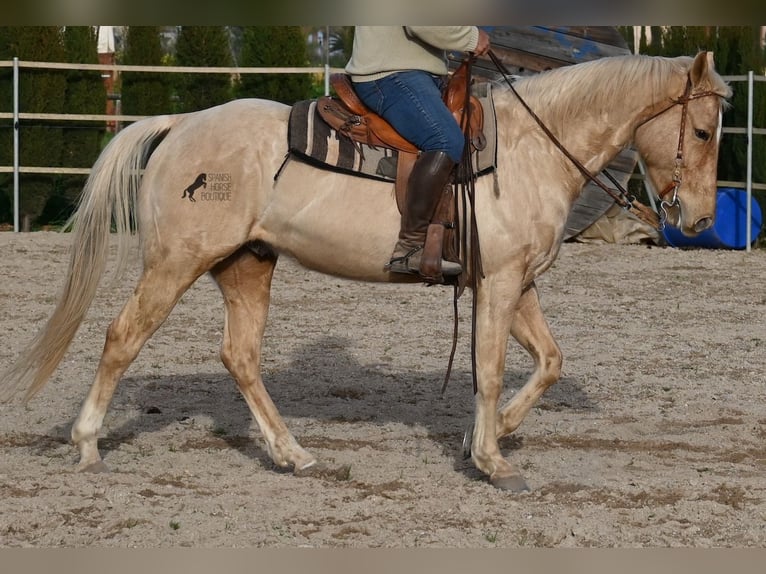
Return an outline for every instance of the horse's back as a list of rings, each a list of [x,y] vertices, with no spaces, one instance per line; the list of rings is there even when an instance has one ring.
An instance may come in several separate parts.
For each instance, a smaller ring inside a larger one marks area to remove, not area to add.
[[[287,122],[291,107],[276,101],[254,98],[245,98],[232,101],[198,111],[185,114],[175,129],[175,135],[186,139],[188,144],[198,144],[208,140],[212,146],[223,143],[229,145],[244,141],[251,141],[258,135],[258,131],[286,129]],[[271,138],[277,135],[271,131],[262,134],[263,138]],[[198,137],[199,141],[194,141],[194,136]]]

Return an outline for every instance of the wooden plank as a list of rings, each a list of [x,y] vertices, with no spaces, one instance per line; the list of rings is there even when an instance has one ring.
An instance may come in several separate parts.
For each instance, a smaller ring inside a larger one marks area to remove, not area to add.
[[[615,26],[576,26],[560,27],[552,26],[550,27],[539,27],[549,30],[563,33],[569,35],[592,40],[601,44],[619,47],[627,48],[626,42]]]
[[[491,45],[505,48],[511,48],[535,54],[546,56],[559,61],[574,64],[601,58],[606,56],[630,53],[624,41],[620,42],[612,37],[611,42],[618,41],[617,45],[600,41],[606,37],[603,33],[597,39],[592,35],[588,35],[581,30],[572,31],[568,28],[524,27],[504,26],[506,27],[489,27],[485,28],[490,37]]]
[[[554,68],[583,62],[609,56],[629,54],[630,52],[625,41],[614,27],[558,27],[484,26],[483,29],[489,34],[493,52],[513,74],[527,75]],[[474,72],[476,76],[495,80],[501,77],[488,57],[477,58]]]
[[[588,227],[605,214],[614,203],[614,199],[609,194],[592,182],[589,182],[574,205],[566,222],[564,240],[572,238]],[[620,152],[607,167],[610,174],[626,189],[638,159],[636,150],[628,149]],[[610,189],[614,189],[614,185],[602,175],[600,178]]]

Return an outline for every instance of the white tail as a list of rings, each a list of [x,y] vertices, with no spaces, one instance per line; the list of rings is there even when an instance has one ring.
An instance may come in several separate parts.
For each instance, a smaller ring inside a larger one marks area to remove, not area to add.
[[[127,260],[131,226],[131,213],[140,183],[141,171],[155,142],[177,122],[179,116],[157,116],[133,124],[118,134],[106,147],[94,165],[82,193],[77,210],[67,224],[72,230],[72,246],[66,280],[57,305],[46,323],[12,367],[0,377],[0,400],[7,403],[20,391],[25,390],[24,401],[28,401],[45,385],[65,354],[94,298],[106,265],[112,226],[114,222],[119,243],[116,276],[123,271]]]

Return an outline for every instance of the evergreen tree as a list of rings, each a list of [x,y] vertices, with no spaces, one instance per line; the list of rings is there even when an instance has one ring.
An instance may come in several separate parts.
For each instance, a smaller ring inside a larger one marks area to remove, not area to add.
[[[66,74],[59,70],[28,68],[21,70],[19,76],[19,107],[21,113],[63,113],[66,88]],[[64,49],[61,28],[56,26],[10,27],[3,30],[2,51],[12,57],[27,61],[59,62],[63,61]],[[40,120],[21,120],[19,135],[20,166],[25,167],[54,167],[60,165],[63,143],[62,127]],[[22,218],[34,224],[53,192],[55,177],[47,174],[21,174],[19,178],[20,202],[19,211]],[[2,178],[0,192],[6,199],[3,204],[10,205],[13,195],[12,178]],[[10,149],[3,145],[3,164],[10,151],[11,163],[13,155],[11,131]]]
[[[179,66],[202,67],[232,67],[233,61],[229,41],[229,34],[225,27],[217,26],[184,26],[179,33],[176,48],[176,61]],[[182,74],[178,86],[179,110],[183,112],[197,111],[230,101],[232,97],[232,83],[229,75],[221,73],[206,74],[198,73]]]
[[[762,74],[766,63],[766,56],[760,44],[760,30],[758,26],[749,27],[722,27],[718,29],[718,40],[715,50],[716,68],[722,75],[744,75],[751,71],[758,75]],[[744,181],[746,177],[747,155],[747,136],[738,134],[725,134],[722,141],[719,162],[719,180]],[[731,102],[731,107],[724,113],[724,125],[728,127],[746,127],[748,110],[748,88],[746,82],[736,82],[731,85],[734,92]],[[753,135],[753,153],[752,176],[754,182],[766,184],[766,136]],[[753,127],[766,128],[766,85],[762,82],[754,82],[753,105]],[[762,209],[766,214],[766,193],[757,191],[753,194],[759,199]]]
[[[647,43],[645,53],[649,55],[661,55],[663,52],[663,30],[661,26],[650,26],[651,38]]]
[[[686,41],[686,35],[685,33],[686,27],[682,26],[673,26],[664,31],[663,36],[662,49],[660,53],[664,56],[673,57],[685,55],[689,55],[689,51],[687,50],[685,45]]]
[[[299,26],[256,26],[245,28],[240,63],[244,67],[295,67],[308,66],[309,62],[305,39]],[[297,101],[311,97],[312,80],[310,74],[252,74],[242,75],[237,92],[238,97],[254,97],[275,100],[291,105]]]
[[[674,26],[664,30],[661,55],[672,57],[688,55],[692,56],[701,51],[710,50],[714,50],[716,45],[716,38],[714,32],[710,27],[696,26]]]
[[[634,26],[617,26],[616,28],[617,30],[625,41],[631,53],[635,53],[634,45],[635,47]]]
[[[644,28],[642,25],[641,29],[639,49],[639,54],[644,54],[648,53],[648,39]]]
[[[172,82],[170,75],[157,72],[126,72],[122,73],[121,86],[121,95],[122,113],[126,115],[159,115],[169,113],[173,111],[171,100]],[[124,65],[159,66],[163,64],[163,56],[159,26],[130,26],[127,30],[123,60]]]
[[[9,173],[0,173],[0,223],[13,223],[13,175]],[[13,166],[13,119],[0,119],[0,166]],[[0,68],[0,111],[10,114],[13,110],[13,68]],[[17,55],[16,48],[17,28],[0,26],[0,60],[10,60]]]
[[[67,121],[64,125],[63,136],[62,165],[66,167],[89,168],[98,157],[105,128],[105,123]],[[66,88],[65,111],[70,114],[105,114],[106,92],[99,70],[69,70],[66,75]],[[66,175],[59,178],[56,192],[50,197],[40,218],[40,223],[53,223],[66,220],[74,209],[85,182],[86,176],[74,175]],[[67,62],[91,64],[98,64],[97,37],[94,28],[90,26],[66,27],[64,34],[65,57]]]

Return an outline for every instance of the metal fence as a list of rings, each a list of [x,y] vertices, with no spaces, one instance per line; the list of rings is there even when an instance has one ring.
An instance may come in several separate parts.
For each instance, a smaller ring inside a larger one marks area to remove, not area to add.
[[[135,122],[147,116],[112,114],[64,114],[20,113],[18,98],[19,73],[22,68],[28,69],[97,70],[110,72],[114,75],[122,71],[166,73],[221,73],[237,76],[247,74],[318,74],[323,76],[325,94],[329,94],[329,77],[331,73],[342,70],[327,65],[320,67],[190,67],[168,66],[141,66],[110,64],[82,64],[21,61],[15,58],[11,61],[0,61],[0,68],[13,67],[14,99],[12,113],[0,113],[0,119],[13,119],[14,133],[14,166],[0,166],[0,173],[14,173],[14,231],[19,231],[19,173],[55,174],[90,174],[90,168],[38,167],[19,166],[19,133],[22,129],[21,120],[66,121],[87,121],[115,123],[119,126],[124,122]],[[727,127],[722,128],[722,134],[743,134],[747,136],[747,161],[745,178],[740,181],[718,181],[718,187],[731,187],[745,189],[747,193],[747,224],[746,237],[750,237],[752,190],[766,190],[766,182],[752,182],[753,135],[766,136],[766,128],[753,127],[753,98],[755,82],[766,82],[766,76],[755,75],[751,70],[747,75],[722,76],[728,82],[746,82],[748,91],[748,122],[745,128]],[[748,242],[747,250],[751,250]]]
[[[19,91],[19,74],[21,69],[91,70],[109,72],[114,76],[120,72],[189,73],[220,73],[236,77],[248,74],[314,74],[323,76],[325,94],[329,93],[329,74],[340,70],[327,65],[315,67],[193,67],[171,66],[147,66],[108,64],[89,64],[24,61],[15,58],[9,61],[0,61],[0,68],[13,68],[13,112],[0,112],[0,119],[13,119],[13,129],[14,162],[12,166],[0,166],[0,173],[13,173],[13,189],[14,231],[20,231],[19,211],[20,197],[19,175],[23,173],[36,174],[88,175],[91,167],[72,168],[58,167],[24,166],[19,165],[19,135],[23,128],[21,120],[56,121],[89,121],[116,124],[118,128],[124,123],[139,121],[147,116],[115,114],[69,114],[20,112],[18,95]]]

